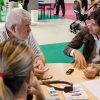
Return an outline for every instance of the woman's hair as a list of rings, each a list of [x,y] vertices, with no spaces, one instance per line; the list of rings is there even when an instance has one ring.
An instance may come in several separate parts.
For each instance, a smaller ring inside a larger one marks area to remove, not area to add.
[[[13,94],[16,94],[20,89],[25,80],[29,75],[29,73],[32,69],[33,71],[33,53],[31,49],[24,43],[22,41],[16,40],[7,40],[9,41],[5,41],[1,43],[0,44],[0,73],[3,73],[4,74],[4,78],[3,79],[0,75],[0,100],[13,100]]]
[[[91,19],[94,19],[95,21],[98,25],[100,28],[100,8],[98,8],[96,9],[90,13],[89,17],[87,18]]]
[[[7,15],[6,20],[6,25],[7,29],[11,30],[10,29],[10,27],[14,24],[18,25],[16,26],[19,27],[22,25],[22,20],[27,19],[31,20],[31,17],[30,12],[27,11],[23,9],[19,8],[15,8],[11,10],[10,10]]]

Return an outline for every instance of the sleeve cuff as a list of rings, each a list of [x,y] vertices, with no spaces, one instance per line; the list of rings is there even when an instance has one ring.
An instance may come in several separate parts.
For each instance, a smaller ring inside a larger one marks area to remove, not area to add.
[[[74,49],[70,52],[70,56],[74,56],[74,53],[75,49]]]

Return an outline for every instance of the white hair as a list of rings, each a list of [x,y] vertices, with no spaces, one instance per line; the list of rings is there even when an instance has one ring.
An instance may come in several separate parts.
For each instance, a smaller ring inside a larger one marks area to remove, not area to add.
[[[19,8],[14,8],[8,12],[6,19],[6,28],[9,29],[10,29],[10,27],[14,24],[16,24],[19,28],[22,24],[22,20],[25,19],[29,19],[30,20],[31,19],[31,15],[30,12],[27,11],[23,9]]]

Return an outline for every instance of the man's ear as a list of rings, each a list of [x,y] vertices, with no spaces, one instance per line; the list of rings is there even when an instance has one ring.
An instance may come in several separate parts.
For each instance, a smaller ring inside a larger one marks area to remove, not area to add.
[[[15,33],[16,31],[15,30],[16,24],[14,24],[11,26],[11,30]]]

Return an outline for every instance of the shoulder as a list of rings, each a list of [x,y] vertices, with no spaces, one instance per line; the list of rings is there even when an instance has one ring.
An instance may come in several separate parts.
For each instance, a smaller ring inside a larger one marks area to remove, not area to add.
[[[89,31],[88,26],[84,26],[77,35],[80,36],[90,35]]]
[[[3,26],[0,26],[0,42],[1,42],[7,39],[4,37],[6,36],[5,25],[1,25]]]
[[[35,39],[33,33],[31,31],[28,37],[28,40],[33,39]]]
[[[31,31],[27,39],[29,45],[30,44],[37,42],[36,41],[32,32]]]
[[[2,42],[6,39],[5,38],[2,32],[0,32],[0,42]]]
[[[83,34],[89,34],[89,31],[88,26],[84,26],[81,31],[82,31]]]

